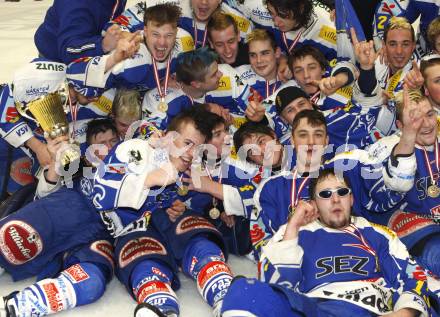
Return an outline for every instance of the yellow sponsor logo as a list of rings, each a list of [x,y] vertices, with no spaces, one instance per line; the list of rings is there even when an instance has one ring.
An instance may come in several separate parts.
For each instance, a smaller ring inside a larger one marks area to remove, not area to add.
[[[388,81],[387,87],[386,90],[393,99],[395,90],[398,85],[399,84],[402,73],[402,70],[400,70],[391,77]]]
[[[219,82],[219,85],[217,89],[219,91],[231,90],[231,81],[230,77],[226,76],[222,76]]]
[[[247,32],[249,29],[250,25],[250,21],[245,18],[235,15],[231,15],[235,21],[239,30],[242,32]]]
[[[254,190],[254,186],[250,185],[245,185],[241,187],[239,187],[240,192],[242,192]]]
[[[185,36],[181,38],[182,48],[183,52],[191,51],[194,50],[194,41],[192,37],[190,36]]]
[[[337,90],[336,92],[337,94],[342,96],[347,99],[351,99],[352,93],[352,87],[350,86],[346,87],[344,87]]]
[[[110,114],[112,109],[112,101],[104,96],[100,96],[98,100],[92,103],[95,106],[101,111],[107,114]]]
[[[319,33],[319,37],[335,45],[336,45],[336,31],[334,28],[327,26],[322,26]]]
[[[233,126],[237,129],[241,127],[246,121],[247,123],[247,119],[246,118],[238,117],[234,117],[232,122]]]

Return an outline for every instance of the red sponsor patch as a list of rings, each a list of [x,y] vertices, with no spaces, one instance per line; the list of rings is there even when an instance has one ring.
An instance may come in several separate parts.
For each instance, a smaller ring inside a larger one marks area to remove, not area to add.
[[[13,180],[18,184],[22,186],[29,184],[34,182],[34,178],[31,171],[32,169],[32,162],[30,158],[28,157],[22,157],[12,162],[10,170],[10,175]]]
[[[114,262],[113,258],[114,254],[114,250],[113,245],[109,242],[105,240],[98,240],[100,241],[95,241],[90,247],[91,250],[99,254],[105,258],[111,263],[112,267],[114,267]]]
[[[142,256],[151,254],[155,254],[166,255],[167,253],[165,247],[158,241],[152,238],[148,237],[142,237],[137,239],[131,240],[126,244],[124,246],[120,252],[119,257],[119,265],[122,269],[136,259]]]
[[[158,293],[169,293],[174,294],[168,284],[165,283],[160,281],[152,281],[143,285],[140,289],[137,295],[137,299],[138,303],[140,303],[145,302],[147,298]]]
[[[199,273],[197,277],[197,284],[200,289],[204,289],[203,288],[207,282],[215,276],[221,274],[225,274],[232,275],[232,274],[227,264],[221,261],[212,261],[203,267],[201,271]]]
[[[11,221],[4,224],[0,229],[0,249],[3,255],[8,262],[15,265],[21,265],[35,258],[43,250],[43,243],[40,236],[33,227],[22,221]]]
[[[398,237],[401,238],[413,233],[421,229],[431,225],[436,225],[432,220],[426,218],[421,215],[399,211],[397,211],[392,216],[389,221],[388,227],[397,233]]]
[[[75,264],[70,267],[63,272],[69,279],[72,283],[78,283],[88,279],[89,277],[89,275],[84,270],[81,266],[80,264]]]
[[[258,224],[254,224],[252,227],[252,229],[250,231],[250,236],[252,244],[254,244],[254,245],[258,242],[263,239],[265,235],[263,231],[259,225]]]
[[[46,297],[49,308],[52,312],[58,312],[64,310],[64,306],[62,300],[62,295],[60,291],[55,284],[55,283],[50,282],[42,285],[43,291]]]
[[[202,217],[189,216],[181,220],[177,226],[176,230],[176,234],[180,235],[196,229],[209,229],[209,230],[218,232],[214,225],[209,222],[209,221]]]
[[[13,107],[9,107],[6,111],[6,122],[10,123],[14,123],[18,121],[20,117],[18,112],[15,106]]]

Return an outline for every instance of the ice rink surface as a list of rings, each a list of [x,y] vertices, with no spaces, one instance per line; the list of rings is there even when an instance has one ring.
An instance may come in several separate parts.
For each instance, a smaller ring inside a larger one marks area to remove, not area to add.
[[[33,37],[36,29],[43,20],[47,8],[52,4],[52,0],[35,1],[31,0],[22,0],[18,2],[6,2],[0,0],[0,83],[6,83],[12,80],[14,71],[38,55],[33,41]],[[102,317],[119,316],[117,317],[133,316],[135,303],[118,280],[113,279],[102,298],[96,303],[58,314],[57,316],[89,316]],[[181,289],[177,292],[180,302],[182,317],[198,317],[211,316],[211,309],[201,298],[193,281],[180,274],[182,285]],[[249,276],[256,276],[256,265],[247,259],[231,256],[229,260],[233,273]],[[33,283],[35,279],[30,279],[16,283],[12,282],[11,278],[7,273],[0,276],[0,296],[4,296],[15,290],[20,290]],[[136,1],[128,0],[128,5],[133,5]]]

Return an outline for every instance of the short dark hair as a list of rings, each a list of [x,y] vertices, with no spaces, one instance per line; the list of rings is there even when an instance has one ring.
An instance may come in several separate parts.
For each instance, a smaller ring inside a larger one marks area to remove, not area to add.
[[[144,25],[147,25],[148,22],[152,22],[158,26],[161,26],[167,24],[171,24],[177,27],[179,18],[181,17],[181,8],[175,4],[169,3],[156,4],[157,5],[146,8],[144,15]]]
[[[242,146],[245,139],[248,138],[257,133],[267,135],[272,137],[276,139],[276,135],[274,131],[269,127],[263,123],[251,122],[249,121],[240,126],[240,128],[234,133],[233,140],[234,146],[237,153]]]
[[[118,134],[115,126],[113,122],[110,118],[101,118],[97,119],[90,120],[87,124],[86,135],[86,143],[91,146],[91,141],[92,137],[93,137],[100,133],[104,133],[109,130],[111,130],[114,134]]]
[[[188,85],[194,80],[199,81],[204,81],[207,71],[209,67],[212,63],[217,61],[217,54],[212,51],[207,47],[203,47],[192,51],[184,52],[180,53],[177,58],[176,75],[177,82],[178,81]]]
[[[322,112],[317,110],[315,110],[305,109],[296,114],[295,118],[294,118],[291,127],[292,125],[292,134],[294,133],[299,124],[301,120],[301,119],[305,118],[306,119],[308,124],[309,124],[313,127],[322,126],[324,126],[326,134],[327,134],[327,124],[324,116]]]
[[[321,169],[318,176],[313,178],[311,178],[309,185],[309,195],[310,199],[314,200],[315,198],[315,191],[318,184],[318,183],[324,179],[328,178],[330,176],[334,176],[338,178],[340,177],[338,175],[333,168],[324,168],[326,169]],[[344,175],[343,178],[344,181],[347,186],[347,187],[351,189],[351,185],[348,178]]]
[[[309,45],[305,45],[292,50],[288,58],[288,65],[292,73],[293,73],[293,63],[297,60],[305,58],[306,56],[310,56],[316,60],[324,71],[328,68],[329,64],[328,60],[325,56],[320,50],[313,46]]]
[[[270,4],[275,9],[277,14],[282,18],[286,18],[293,19],[297,24],[293,30],[299,30],[300,28],[308,26],[310,24],[314,10],[313,6],[313,2],[310,0],[266,0],[266,5]]]
[[[212,128],[213,130],[212,121],[212,113],[208,111],[203,107],[199,105],[195,105],[183,111],[173,118],[167,128],[167,132],[174,131],[179,132],[183,125],[188,124],[193,124],[196,129],[205,137],[205,141],[212,139]],[[209,118],[209,120],[206,119]]]

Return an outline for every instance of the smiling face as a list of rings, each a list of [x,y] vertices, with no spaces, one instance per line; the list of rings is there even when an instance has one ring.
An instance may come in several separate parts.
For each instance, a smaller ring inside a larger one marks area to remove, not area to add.
[[[178,130],[176,136],[173,141],[173,146],[170,151],[170,161],[176,168],[180,172],[184,172],[190,168],[192,163],[194,153],[197,146],[201,144],[205,141],[205,136],[200,133],[195,127],[193,123],[182,123],[181,127]]]
[[[204,77],[204,81],[193,81],[192,84],[195,88],[199,89],[200,91],[207,92],[215,90],[219,87],[220,80],[223,75],[223,74],[219,69],[218,64],[217,62],[213,62],[208,68]]]
[[[272,80],[276,78],[277,70],[277,61],[281,54],[279,48],[275,49],[271,46],[270,40],[255,40],[250,42],[249,43],[249,58],[250,64],[255,73],[267,80]]]
[[[207,22],[211,16],[214,11],[218,8],[221,2],[221,0],[191,0],[191,6],[193,11],[194,17],[198,22]]]
[[[338,178],[334,175],[329,175],[317,182],[314,195],[315,196],[314,201],[319,212],[319,218],[322,223],[330,228],[341,229],[349,225],[350,223],[351,208],[353,204],[353,197],[351,193],[345,196],[341,196],[336,192],[333,191],[339,188],[348,188],[347,184],[341,179]],[[318,193],[324,190],[332,190],[331,197],[326,199],[324,198],[318,197]]]
[[[281,114],[281,118],[286,121],[289,125],[291,125],[297,113],[298,113],[303,110],[309,110],[313,109],[311,102],[307,99],[303,97],[300,97],[292,101],[282,110]]]
[[[393,72],[395,72],[403,68],[409,61],[414,51],[416,45],[412,37],[411,31],[407,29],[393,29],[388,31],[387,36],[385,43],[385,50],[388,60],[389,65]]]
[[[423,73],[423,74],[425,81],[425,87],[428,96],[435,105],[440,105],[440,64],[436,64],[425,69]]]
[[[266,167],[270,166],[272,167],[276,167],[280,166],[282,159],[282,147],[278,141],[274,136],[267,135],[262,133],[254,133],[250,137],[243,139],[243,145],[244,145],[251,149],[248,152],[248,159],[257,165]]]
[[[154,59],[160,62],[162,62],[166,60],[174,47],[176,39],[177,33],[177,27],[172,24],[164,24],[159,26],[153,21],[149,21],[144,28],[145,40],[148,49]]]
[[[226,28],[222,30],[212,30],[210,33],[210,37],[209,41],[211,48],[213,48],[218,55],[222,63],[230,64],[234,63],[237,57],[238,53],[240,36],[236,33],[233,25],[231,25]]]

